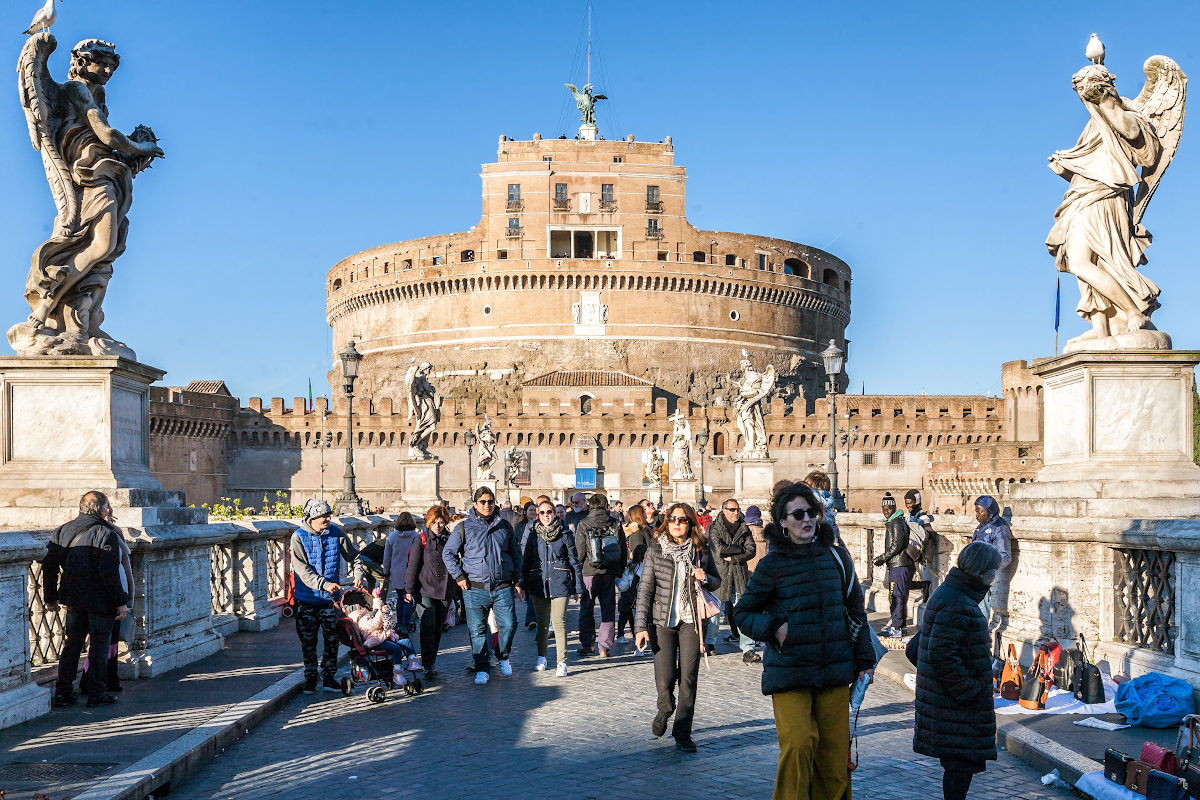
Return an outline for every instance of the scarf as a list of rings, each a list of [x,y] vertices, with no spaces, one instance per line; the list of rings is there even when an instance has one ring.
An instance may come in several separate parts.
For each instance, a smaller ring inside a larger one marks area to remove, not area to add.
[[[549,527],[545,526],[539,520],[534,523],[535,527],[534,529],[538,536],[546,543],[551,543],[562,537],[562,523],[556,517]]]
[[[684,565],[689,570],[694,567],[696,553],[694,543],[690,537],[682,544],[674,544],[666,534],[658,536],[658,542],[664,553],[668,556],[677,564]]]

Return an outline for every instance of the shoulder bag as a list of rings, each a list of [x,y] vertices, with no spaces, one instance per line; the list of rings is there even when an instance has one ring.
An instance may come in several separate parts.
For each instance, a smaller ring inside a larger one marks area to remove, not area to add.
[[[1177,775],[1187,781],[1187,797],[1192,798],[1200,798],[1200,750],[1197,746],[1197,730],[1200,725],[1200,716],[1194,715],[1187,715],[1183,721],[1183,725],[1180,730],[1181,736],[1185,728],[1188,734],[1188,746],[1177,748]]]
[[[1134,760],[1131,756],[1111,748],[1105,751],[1104,758],[1104,775],[1106,779],[1121,786],[1125,786],[1128,767]]]
[[[1139,760],[1148,764],[1156,770],[1175,776],[1178,774],[1177,758],[1175,753],[1152,742],[1145,741],[1140,752]]]
[[[1084,636],[1080,634],[1080,647],[1081,661],[1075,668],[1072,682],[1074,697],[1085,704],[1101,704],[1106,702],[1105,691],[1102,678],[1098,668],[1094,663],[1094,652],[1092,659],[1088,659]]]
[[[1151,770],[1146,781],[1146,793],[1147,800],[1187,800],[1188,794],[1188,781],[1158,770]]]
[[[1044,650],[1039,650],[1025,677],[1024,684],[1021,689],[1018,702],[1020,706],[1035,710],[1043,710],[1049,694],[1050,680],[1046,673],[1047,655]]]
[[[1013,701],[1020,699],[1022,687],[1024,681],[1014,644],[1010,644],[1007,658],[1002,671],[1001,678],[1000,694],[1003,699]]]

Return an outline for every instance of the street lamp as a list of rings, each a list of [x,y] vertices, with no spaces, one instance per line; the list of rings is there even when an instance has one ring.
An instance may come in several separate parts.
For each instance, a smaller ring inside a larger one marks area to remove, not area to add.
[[[473,429],[468,429],[465,433],[464,437],[468,453],[468,462],[467,466],[468,476],[468,494],[469,498],[473,498],[473,469],[472,450],[477,441],[477,437]]]
[[[709,431],[707,429],[699,431],[696,438],[700,451],[700,478],[699,507],[704,508],[706,504],[706,498],[704,485],[705,465],[705,448],[709,440]]]
[[[345,349],[339,353],[344,380],[344,390],[348,400],[346,463],[343,492],[337,503],[339,513],[361,514],[362,502],[355,491],[355,475],[353,467],[353,399],[354,383],[359,373],[359,368],[362,356],[355,348],[354,342],[351,340]]]
[[[831,338],[828,348],[821,354],[827,375],[826,391],[829,402],[830,424],[829,467],[828,473],[831,485],[831,492],[836,510],[844,510],[844,502],[838,487],[838,474],[836,460],[837,431],[836,424],[836,412],[837,376],[841,374],[843,368],[845,353],[835,345],[835,341]]]

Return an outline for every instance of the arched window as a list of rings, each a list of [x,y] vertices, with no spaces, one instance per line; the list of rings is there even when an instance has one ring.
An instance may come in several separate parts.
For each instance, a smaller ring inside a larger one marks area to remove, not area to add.
[[[580,407],[582,415],[589,415],[592,413],[593,403],[592,404],[593,398],[587,395],[580,396]]]
[[[725,437],[724,433],[719,432],[714,434],[712,442],[713,447],[712,454],[715,456],[725,456]]]
[[[471,262],[475,261],[475,254],[473,249],[469,249],[461,251],[460,256],[460,261],[464,263]]]
[[[823,282],[828,285],[832,286],[836,288],[838,281],[837,271],[831,268],[824,269],[823,278]]]
[[[333,285],[333,290],[335,291],[339,290],[342,286],[342,281],[340,278],[334,280]]]
[[[788,274],[806,278],[809,277],[809,269],[806,263],[799,259],[793,258],[789,258],[784,260],[784,274]]]
[[[843,284],[843,289],[844,293],[849,294],[851,285],[849,280],[845,280]]]

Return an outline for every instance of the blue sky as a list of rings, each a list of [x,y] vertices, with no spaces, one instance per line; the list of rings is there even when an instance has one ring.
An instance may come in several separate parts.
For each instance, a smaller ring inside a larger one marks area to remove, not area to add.
[[[1137,96],[1145,58],[1164,53],[1193,73],[1200,40],[1200,5],[1163,3],[1139,12],[1126,3],[653,3],[598,0],[595,14],[602,71],[592,82],[614,100],[598,119],[605,136],[674,137],[677,163],[688,166],[688,218],[698,227],[776,236],[828,249],[852,265],[854,278],[849,371],[853,390],[874,393],[996,393],[1002,361],[1052,354],[1055,271],[1043,243],[1066,183],[1046,168],[1046,155],[1073,145],[1087,117],[1069,84],[1091,32],[1100,33],[1121,94]],[[563,82],[582,83],[578,46],[585,2],[468,3],[67,0],[59,6],[53,74],[64,81],[70,46],[93,35],[116,43],[123,62],[108,90],[111,121],[124,131],[151,124],[168,156],[137,179],[128,252],[118,261],[106,301],[107,331],[134,347],[142,361],[167,370],[166,384],[221,378],[242,398],[304,395],[309,377],[321,395],[332,349],[324,312],[323,275],[340,258],[376,244],[469,228],[480,216],[479,164],[494,160],[497,137],[554,136],[575,124]],[[1191,128],[1144,221],[1155,237],[1145,272],[1165,290],[1154,322],[1182,348],[1200,348],[1200,315],[1194,313],[1200,236],[1196,129]],[[12,84],[0,94],[0,321],[5,329],[29,313],[21,295],[31,252],[47,236],[55,209]],[[8,31],[0,62],[14,66],[37,1],[8,1],[0,10],[0,30]],[[1073,278],[1063,284],[1063,340],[1083,331]]]

